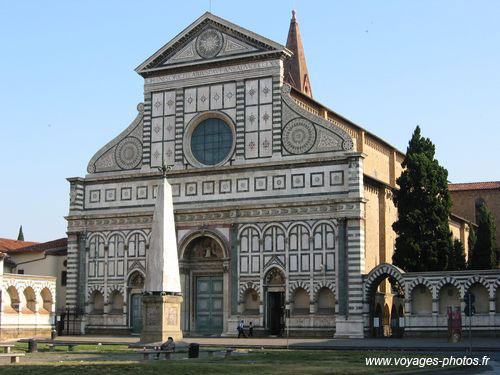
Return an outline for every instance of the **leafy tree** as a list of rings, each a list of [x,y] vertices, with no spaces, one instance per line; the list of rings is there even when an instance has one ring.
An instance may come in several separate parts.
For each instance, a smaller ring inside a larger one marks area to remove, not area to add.
[[[494,216],[487,207],[484,205],[479,208],[477,236],[477,239],[472,252],[472,256],[470,260],[470,268],[475,270],[484,269],[493,269],[497,268],[496,228]]]
[[[22,228],[22,226],[21,224],[19,231],[18,237],[17,240],[20,241],[24,241],[24,236]]]
[[[466,268],[465,250],[463,245],[460,240],[456,239],[453,241],[453,245],[449,254],[448,259],[447,270],[451,271],[458,270],[465,270]]]
[[[405,158],[402,164],[404,170],[397,180],[400,189],[396,191],[393,196],[394,202],[398,210],[398,220],[393,224],[393,228],[397,234],[393,263],[407,272],[430,271],[446,270],[447,262],[452,246],[452,238],[448,223],[451,207],[451,200],[448,188],[448,171],[439,164],[435,157],[435,145],[427,138],[422,137],[419,126],[417,126],[410,141]]]

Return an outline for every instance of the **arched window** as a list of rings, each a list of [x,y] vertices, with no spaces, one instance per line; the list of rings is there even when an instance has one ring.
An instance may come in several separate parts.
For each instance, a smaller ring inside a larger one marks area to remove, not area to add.
[[[324,223],[319,225],[314,229],[313,238],[314,238],[313,245],[314,250],[332,250],[335,248],[335,244],[334,231],[332,226],[328,224]]]
[[[297,288],[294,292],[292,298],[292,313],[295,314],[309,314],[309,296],[306,290],[302,288]]]
[[[432,295],[429,289],[424,285],[418,285],[413,289],[411,297],[411,309],[413,315],[423,315],[432,313]]]
[[[259,243],[259,233],[256,229],[251,227],[248,227],[242,231],[240,235],[240,252],[244,253],[251,252],[260,252]]]
[[[480,215],[480,209],[485,206],[486,206],[485,200],[482,198],[480,197],[475,200],[475,215],[476,223],[480,222],[479,221]]]
[[[263,237],[264,241],[264,252],[271,252],[275,251],[278,252],[285,251],[285,234],[282,228],[274,225],[267,228],[264,233]]]
[[[146,255],[146,240],[143,235],[139,233],[135,233],[129,238],[128,245],[128,252],[127,254],[129,258],[134,257],[145,257]]]

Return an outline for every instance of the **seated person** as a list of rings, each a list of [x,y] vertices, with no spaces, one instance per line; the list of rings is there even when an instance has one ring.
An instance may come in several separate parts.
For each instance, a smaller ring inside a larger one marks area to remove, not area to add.
[[[175,351],[175,345],[174,341],[172,337],[168,337],[168,340],[164,343],[161,345],[160,349],[164,351]]]

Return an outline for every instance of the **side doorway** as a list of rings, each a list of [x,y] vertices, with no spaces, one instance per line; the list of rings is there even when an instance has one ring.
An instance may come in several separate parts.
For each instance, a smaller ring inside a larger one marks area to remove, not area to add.
[[[268,320],[269,326],[268,324],[270,334],[274,336],[279,336],[282,334],[284,327],[284,292],[268,292],[267,297],[268,302],[267,306],[268,308],[267,314]]]
[[[142,294],[131,294],[130,320],[131,330],[132,334],[140,334],[142,331]]]

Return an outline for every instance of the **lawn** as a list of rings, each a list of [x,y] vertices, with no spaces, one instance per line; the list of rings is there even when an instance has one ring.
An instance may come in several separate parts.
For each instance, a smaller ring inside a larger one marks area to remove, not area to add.
[[[37,353],[28,362],[28,356],[21,359],[21,363],[16,365],[8,365],[3,359],[0,369],[1,375],[57,375],[61,374],[114,375],[138,374],[142,375],[157,374],[201,375],[216,374],[260,374],[294,375],[311,374],[379,374],[397,371],[418,369],[418,367],[372,366],[365,366],[365,356],[371,356],[399,357],[403,356],[422,357],[421,355],[415,355],[400,353],[327,351],[321,350],[308,351],[286,350],[247,351],[234,353],[230,358],[226,359],[219,355],[211,359],[204,357],[197,359],[187,359],[185,354],[174,356],[174,360],[160,360],[140,361],[141,355],[139,351],[129,349],[125,346],[82,346],[77,346],[77,352],[69,353],[56,352],[56,354],[43,352]],[[54,360],[54,354],[60,361],[50,362]],[[24,351],[25,347],[18,347],[19,351]],[[44,351],[43,346],[39,348]]]

